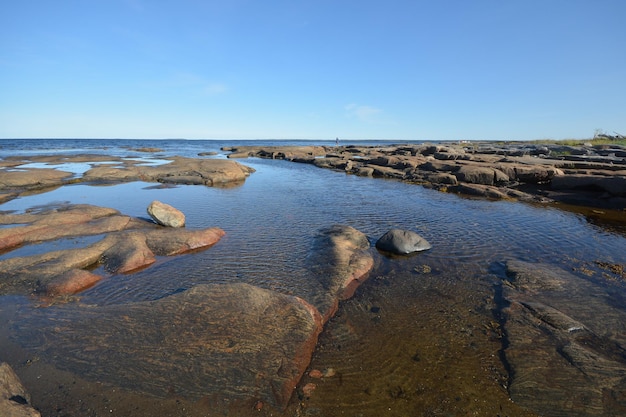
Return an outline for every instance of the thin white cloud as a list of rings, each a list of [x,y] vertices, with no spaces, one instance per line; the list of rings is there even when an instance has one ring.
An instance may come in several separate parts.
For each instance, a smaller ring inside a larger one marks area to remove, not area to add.
[[[378,117],[383,111],[380,109],[371,106],[365,105],[359,105],[352,103],[345,106],[348,117],[356,118],[361,121],[370,123],[376,121]]]
[[[220,83],[210,83],[204,86],[204,92],[209,95],[216,95],[224,93],[228,91],[228,87],[224,84]]]
[[[173,85],[180,87],[185,87],[192,88],[198,91],[202,94],[214,96],[227,92],[229,89],[226,84],[218,82],[211,82],[200,76],[190,73],[178,73],[173,78]]]

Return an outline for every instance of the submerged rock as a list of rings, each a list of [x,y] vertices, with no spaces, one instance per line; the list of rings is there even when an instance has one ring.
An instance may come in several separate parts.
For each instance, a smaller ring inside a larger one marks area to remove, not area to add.
[[[0,364],[0,415],[3,417],[39,417],[40,413],[33,409],[29,404],[31,400],[30,396],[13,370],[8,364],[4,362]]]
[[[41,289],[46,294],[50,296],[66,295],[70,295],[78,293],[87,289],[99,282],[102,278],[101,276],[85,270],[77,269],[73,269],[62,274],[55,278]]]
[[[376,243],[376,247],[381,250],[397,254],[407,254],[427,250],[431,248],[431,244],[418,234],[412,231],[396,229],[392,229],[384,234]]]
[[[148,213],[154,221],[161,225],[169,227],[183,227],[185,224],[185,215],[179,210],[169,205],[156,200],[151,202],[147,209]]]
[[[245,284],[205,284],[155,301],[85,308],[74,303],[56,307],[54,314],[47,314],[49,308],[30,314],[20,320],[16,336],[23,345],[41,352],[56,366],[93,379],[160,397],[178,395],[193,399],[219,397],[227,393],[229,398],[246,401],[252,398],[279,408],[286,407],[296,385],[307,368],[322,328],[322,319],[316,309],[300,298]]]
[[[593,416],[626,415],[626,317],[626,313],[619,307],[621,300],[618,295],[558,267],[510,260],[507,264],[508,279],[503,284],[503,299],[510,305],[503,309],[505,331],[508,339],[504,354],[512,372],[509,390],[512,400],[544,416]]]

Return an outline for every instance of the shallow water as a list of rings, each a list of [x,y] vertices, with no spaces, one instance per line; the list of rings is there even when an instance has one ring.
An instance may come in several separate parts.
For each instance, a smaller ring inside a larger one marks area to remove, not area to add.
[[[604,279],[594,262],[626,263],[626,233],[621,229],[589,223],[584,216],[550,207],[462,198],[402,182],[356,177],[307,165],[274,160],[247,159],[238,161],[257,170],[242,185],[231,188],[184,186],[162,188],[139,182],[109,186],[69,185],[46,193],[27,196],[0,205],[0,210],[19,212],[35,207],[68,202],[112,207],[130,216],[147,217],[146,206],[156,198],[185,212],[188,228],[220,227],[228,233],[217,245],[203,252],[162,260],[152,267],[132,275],[110,276],[79,296],[84,305],[107,305],[158,299],[198,284],[240,281],[298,296],[310,278],[304,264],[317,230],[333,224],[347,224],[367,234],[372,243],[390,228],[414,229],[432,244],[432,250],[405,258],[377,257],[376,269],[352,299],[343,303],[337,316],[328,323],[312,362],[312,368],[333,370],[334,376],[320,380],[304,377],[317,386],[313,394],[294,396],[294,405],[287,412],[303,415],[533,415],[507,399],[507,368],[501,360],[502,339],[493,312],[496,283],[506,260],[515,259],[552,264],[571,270],[584,267],[597,273],[587,278],[602,286],[614,286],[616,292],[624,292],[623,283]],[[6,360],[15,367],[46,416],[61,415],[216,415],[213,406],[181,398],[153,400],[92,380],[82,382],[83,395],[70,381],[82,381],[81,376],[50,368],[44,355],[23,351],[8,339],[9,328],[3,328]],[[182,147],[176,142],[155,158],[177,154],[194,157],[198,152],[215,151],[224,143],[192,142]],[[1,297],[0,312],[10,318],[13,311],[36,307],[39,303],[19,297]],[[119,156],[136,156],[135,150],[101,144],[103,153]],[[33,253],[37,248],[26,247],[13,254]],[[44,314],[63,314],[53,305]],[[94,149],[83,145],[78,150],[94,154]],[[4,145],[1,153],[20,153]],[[43,379],[33,369],[47,373]],[[162,147],[164,142],[144,145]],[[61,244],[82,244],[72,240]]]

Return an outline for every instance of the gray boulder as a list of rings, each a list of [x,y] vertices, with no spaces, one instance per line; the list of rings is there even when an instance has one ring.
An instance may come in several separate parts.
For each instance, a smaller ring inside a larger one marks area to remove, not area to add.
[[[169,205],[156,200],[148,206],[147,211],[154,221],[164,226],[171,227],[183,227],[185,224],[185,215],[177,209]]]
[[[431,244],[418,234],[412,231],[397,229],[392,229],[383,235],[376,243],[376,247],[381,250],[397,254],[407,254],[427,250],[431,248]]]

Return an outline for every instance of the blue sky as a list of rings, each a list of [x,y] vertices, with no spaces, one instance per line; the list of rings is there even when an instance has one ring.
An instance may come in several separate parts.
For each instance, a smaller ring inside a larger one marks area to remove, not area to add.
[[[296,0],[282,1],[234,0],[206,1],[112,0],[7,0],[0,3],[0,138],[45,137],[95,138],[314,139],[496,140],[590,138],[596,129],[626,134],[626,0],[404,0]]]

